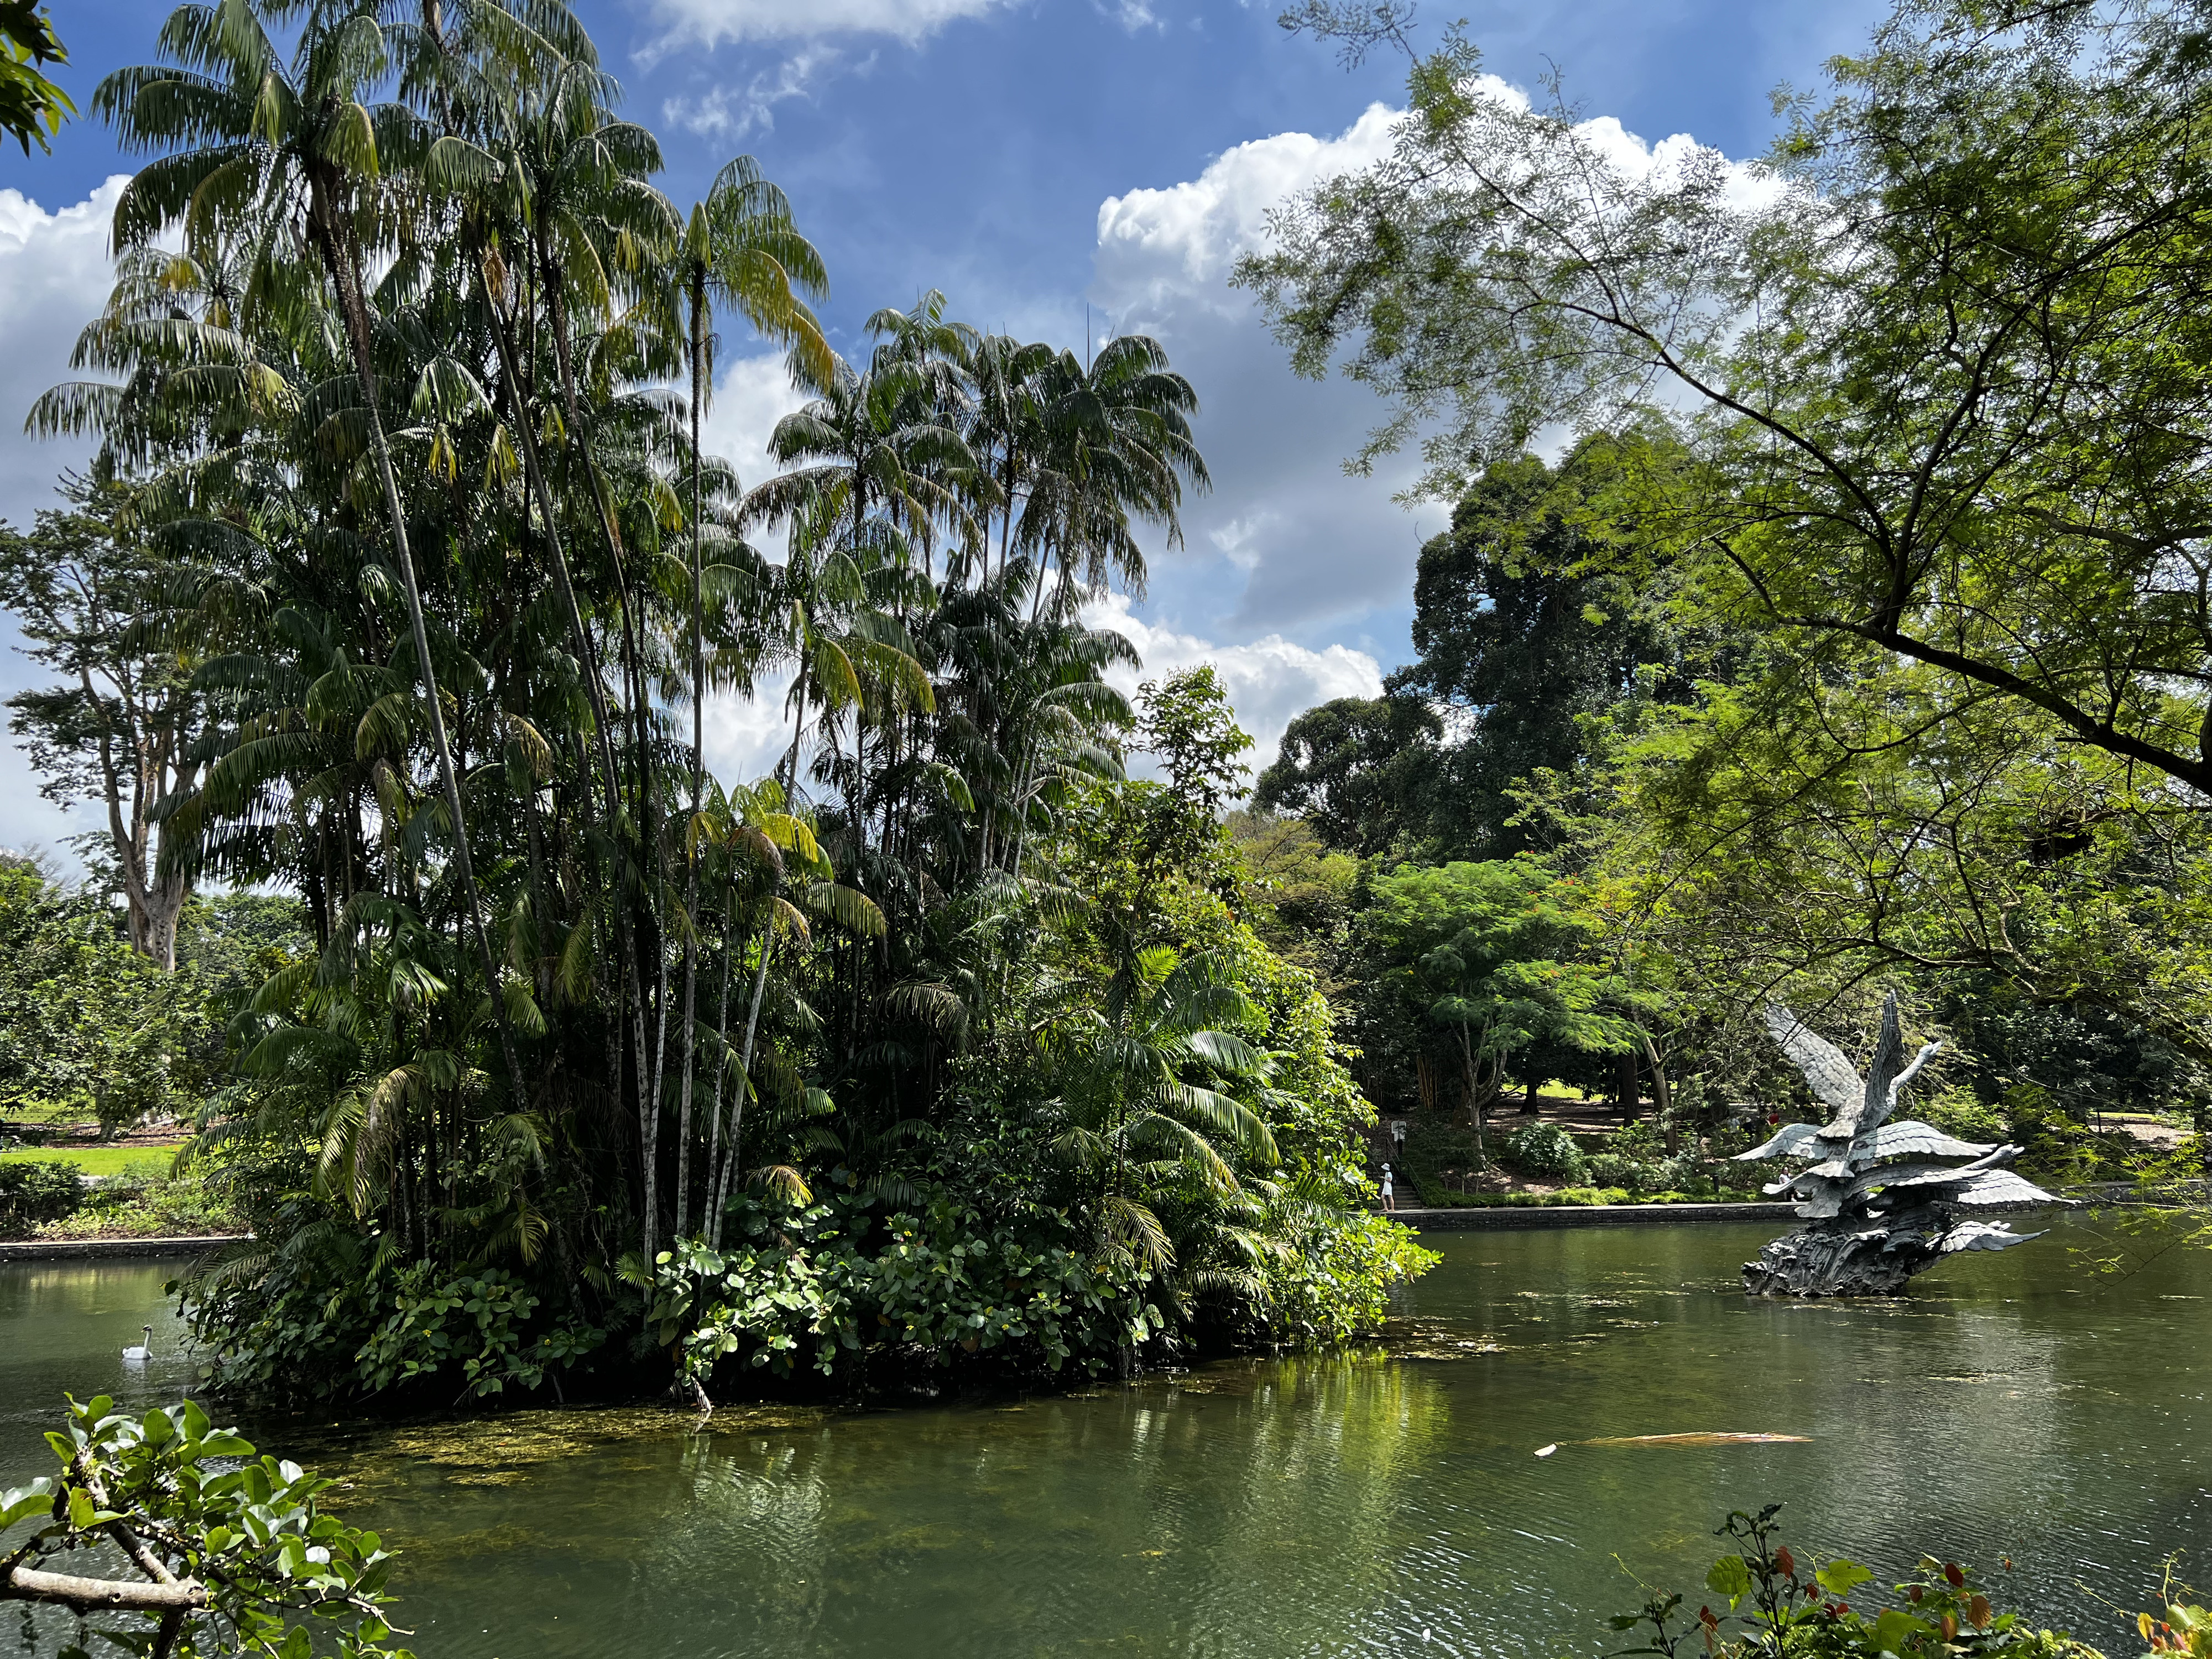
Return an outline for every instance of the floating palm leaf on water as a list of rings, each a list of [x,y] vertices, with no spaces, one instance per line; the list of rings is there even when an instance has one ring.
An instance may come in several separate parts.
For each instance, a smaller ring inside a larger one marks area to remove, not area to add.
[[[1574,1443],[1595,1446],[1666,1446],[1692,1448],[1741,1444],[1810,1443],[1813,1437],[1780,1433],[1738,1431],[1693,1431],[1622,1437],[1607,1437],[1587,1439]]]

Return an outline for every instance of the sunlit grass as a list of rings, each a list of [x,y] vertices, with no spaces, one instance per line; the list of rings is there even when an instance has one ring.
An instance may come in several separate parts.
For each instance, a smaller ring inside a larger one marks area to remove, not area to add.
[[[103,1176],[128,1173],[161,1176],[168,1173],[175,1146],[135,1146],[66,1147],[34,1147],[0,1152],[0,1162],[33,1161],[70,1162],[77,1164],[84,1174]]]

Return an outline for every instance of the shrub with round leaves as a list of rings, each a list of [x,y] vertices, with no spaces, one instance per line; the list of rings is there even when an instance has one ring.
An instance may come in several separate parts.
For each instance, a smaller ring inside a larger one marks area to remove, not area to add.
[[[248,1653],[293,1659],[333,1652],[343,1659],[410,1659],[390,1644],[386,1584],[391,1561],[375,1533],[351,1528],[321,1507],[331,1483],[288,1461],[264,1455],[231,1430],[215,1428],[203,1408],[190,1401],[137,1417],[116,1412],[105,1395],[80,1404],[71,1396],[64,1431],[47,1434],[61,1472],[0,1494],[0,1534],[42,1516],[46,1523],[0,1555],[0,1599],[56,1606],[108,1624],[94,1629],[125,1649],[166,1659]]]

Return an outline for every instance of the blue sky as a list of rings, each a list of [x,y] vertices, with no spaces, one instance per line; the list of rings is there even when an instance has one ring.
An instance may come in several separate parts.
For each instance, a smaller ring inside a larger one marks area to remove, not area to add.
[[[1283,191],[1372,155],[1401,95],[1402,64],[1386,56],[1347,72],[1326,47],[1283,34],[1271,0],[581,0],[578,9],[626,91],[624,112],[661,134],[669,194],[687,204],[731,155],[750,151],[787,191],[832,275],[825,317],[840,347],[856,347],[866,315],[936,286],[975,325],[1079,346],[1086,325],[1153,331],[1197,386],[1215,492],[1189,505],[1185,549],[1155,548],[1149,596],[1103,608],[1159,669],[1206,657],[1218,660],[1266,754],[1290,714],[1319,698],[1362,690],[1406,658],[1412,571],[1420,536],[1443,523],[1441,507],[1408,512],[1390,500],[1401,477],[1346,478],[1337,465],[1379,411],[1358,386],[1297,383],[1224,270]],[[1768,95],[1778,82],[1814,84],[1823,59],[1862,40],[1880,9],[1862,0],[1780,4],[1735,0],[1583,0],[1583,3],[1473,4],[1464,14],[1492,72],[1527,88],[1556,68],[1571,100],[1651,142],[1684,132],[1741,158],[1759,153],[1773,129]],[[37,392],[65,374],[69,342],[104,298],[106,180],[131,166],[97,124],[66,127],[50,157],[0,154],[0,517],[24,525],[74,453],[21,436],[21,415]],[[54,0],[72,65],[61,76],[82,106],[100,74],[150,58],[164,7],[136,0]],[[730,341],[713,429],[717,447],[756,477],[768,428],[793,402],[770,356]],[[82,807],[63,819],[38,799],[21,755],[0,750],[0,846],[47,845],[94,823]],[[730,773],[754,769],[769,718],[719,709],[716,760]],[[0,660],[0,693],[26,683],[26,664]]]

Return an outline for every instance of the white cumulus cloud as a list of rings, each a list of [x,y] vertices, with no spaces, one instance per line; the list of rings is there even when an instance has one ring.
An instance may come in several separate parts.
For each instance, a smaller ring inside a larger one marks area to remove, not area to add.
[[[740,142],[754,133],[773,131],[775,106],[796,97],[811,96],[823,77],[841,64],[842,54],[834,48],[809,46],[773,68],[752,75],[741,87],[725,82],[697,96],[677,96],[663,102],[664,118],[697,134],[726,143]]]
[[[83,201],[51,212],[15,189],[0,190],[0,518],[24,525],[38,507],[54,504],[52,485],[60,471],[86,460],[90,447],[79,440],[43,442],[24,434],[23,423],[36,397],[59,381],[77,377],[68,363],[78,334],[101,310],[112,282],[107,240],[113,206],[126,180],[118,174]]]
[[[1386,641],[1401,638],[1419,544],[1448,523],[1444,505],[1423,503],[1409,513],[1395,502],[1419,471],[1417,456],[1385,457],[1369,477],[1346,477],[1341,467],[1387,411],[1366,387],[1338,378],[1319,382],[1297,380],[1249,296],[1229,284],[1237,258],[1266,246],[1269,213],[1329,178],[1365,168],[1389,153],[1402,112],[1377,102],[1334,137],[1285,131],[1224,150],[1189,180],[1110,196],[1099,205],[1091,299],[1105,307],[1118,331],[1157,337],[1203,400],[1195,429],[1216,487],[1185,503],[1186,551],[1154,556],[1152,591],[1171,610],[1206,632],[1236,637],[1272,629],[1312,640],[1373,628]],[[1638,176],[1677,171],[1699,151],[1685,134],[1648,143],[1609,116],[1583,123],[1584,136],[1615,165]],[[1746,207],[1769,202],[1779,185],[1750,164],[1730,165],[1729,193]],[[1526,108],[1527,95],[1501,79],[1484,76],[1480,93]]]
[[[718,374],[714,399],[702,426],[703,447],[736,467],[740,483],[749,489],[779,470],[769,456],[768,443],[776,422],[805,404],[808,397],[791,386],[781,352],[763,351],[731,361]],[[790,740],[789,714],[784,705],[792,679],[788,669],[763,676],[751,698],[719,692],[708,697],[702,724],[708,768],[726,784],[755,781],[774,771]],[[781,546],[772,535],[757,543],[771,561],[781,557]]]
[[[983,15],[1008,3],[1008,0],[653,0],[652,9],[666,31],[653,50],[655,56],[686,44],[710,48],[720,43],[781,40],[818,40],[843,35],[880,35],[915,45],[960,19]]]
[[[750,489],[779,469],[769,460],[768,445],[776,422],[808,403],[809,395],[792,386],[781,351],[762,351],[729,362],[717,376],[714,398],[702,424],[703,447],[736,466],[742,486]]]
[[[1194,288],[1209,295],[1225,309],[1244,310],[1244,302],[1226,288],[1225,278],[1233,258],[1261,245],[1267,214],[1291,196],[1332,177],[1369,165],[1388,153],[1399,113],[1379,103],[1370,106],[1352,126],[1333,140],[1293,132],[1249,142],[1221,154],[1196,179],[1162,189],[1139,189],[1104,200],[1097,213],[1097,274],[1101,288],[1113,294],[1117,306],[1142,309],[1146,296],[1170,302]]]
[[[1324,179],[1369,165],[1388,153],[1398,113],[1377,103],[1334,138],[1293,131],[1251,141],[1219,154],[1192,180],[1109,197],[1100,205],[1091,298],[1107,308],[1119,331],[1157,337],[1202,399],[1195,430],[1215,487],[1185,501],[1186,550],[1154,556],[1152,592],[1188,626],[1231,640],[1270,631],[1303,635],[1358,634],[1370,616],[1395,617],[1408,605],[1418,544],[1444,521],[1439,510],[1408,514],[1392,501],[1414,468],[1351,479],[1340,469],[1382,411],[1366,387],[1297,380],[1248,295],[1228,286],[1235,259],[1263,245],[1268,211]]]
[[[40,508],[58,504],[53,485],[62,471],[85,464],[91,447],[82,440],[41,441],[24,434],[23,422],[35,398],[55,383],[76,376],[68,362],[77,336],[101,309],[112,281],[107,238],[112,208],[125,179],[112,177],[84,201],[50,211],[16,189],[0,190],[0,520],[27,529]],[[66,814],[38,795],[36,780],[22,751],[9,739],[0,739],[0,846],[18,848],[37,846],[58,854],[62,839],[99,826],[84,808]],[[0,698],[43,681],[45,677],[20,654],[15,629],[0,617]],[[73,868],[74,860],[63,853],[60,862]]]
[[[1113,669],[1107,677],[1121,691],[1133,697],[1139,684],[1205,662],[1215,665],[1242,726],[1255,738],[1255,750],[1247,757],[1255,771],[1273,762],[1289,720],[1314,704],[1345,696],[1376,697],[1382,690],[1381,666],[1371,655],[1339,643],[1315,651],[1272,633],[1243,644],[1224,645],[1137,618],[1126,596],[1110,595],[1085,607],[1085,621],[1092,627],[1110,629],[1128,637],[1144,661],[1141,670]]]

